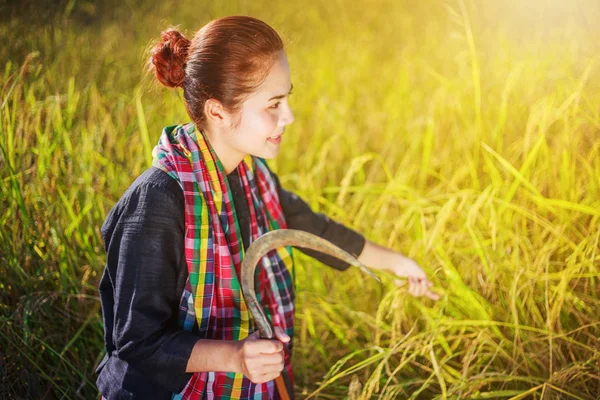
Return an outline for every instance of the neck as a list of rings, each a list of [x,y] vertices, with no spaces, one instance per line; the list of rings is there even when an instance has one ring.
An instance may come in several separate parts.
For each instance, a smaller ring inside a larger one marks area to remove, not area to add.
[[[207,139],[214,150],[219,160],[223,166],[225,171],[227,175],[234,171],[246,155],[238,151],[231,148],[225,143],[219,139],[222,135],[212,133],[204,129],[203,131]]]

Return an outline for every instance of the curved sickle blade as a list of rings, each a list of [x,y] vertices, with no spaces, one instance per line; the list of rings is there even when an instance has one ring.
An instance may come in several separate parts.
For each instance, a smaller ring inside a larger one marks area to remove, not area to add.
[[[256,266],[259,261],[267,252],[280,247],[289,246],[300,247],[315,250],[333,256],[360,268],[365,272],[381,283],[380,279],[367,267],[352,255],[330,242],[316,235],[303,231],[292,229],[280,229],[278,230],[270,231],[256,239],[249,247],[242,262],[241,270],[242,286],[242,291],[244,298],[259,329],[261,338],[268,339],[274,339],[274,334],[273,327],[265,314],[256,297],[255,290],[254,274]]]

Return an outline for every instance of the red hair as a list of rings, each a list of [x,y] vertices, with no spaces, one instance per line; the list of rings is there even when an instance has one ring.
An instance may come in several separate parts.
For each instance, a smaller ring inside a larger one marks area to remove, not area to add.
[[[208,99],[213,98],[221,102],[228,112],[236,114],[245,98],[263,82],[274,63],[278,52],[284,49],[283,43],[277,32],[263,21],[247,16],[228,16],[208,22],[190,40],[175,29],[169,29],[161,33],[161,41],[152,48],[148,65],[162,84],[168,87],[183,87],[184,100],[188,114],[201,130],[205,122],[204,105]]]

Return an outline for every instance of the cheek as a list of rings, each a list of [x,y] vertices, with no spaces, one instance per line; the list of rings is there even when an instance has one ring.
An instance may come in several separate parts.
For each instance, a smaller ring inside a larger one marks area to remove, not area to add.
[[[251,125],[250,128],[255,131],[262,133],[269,133],[276,128],[278,119],[276,114],[265,109],[264,111],[253,114],[252,119],[248,121]]]

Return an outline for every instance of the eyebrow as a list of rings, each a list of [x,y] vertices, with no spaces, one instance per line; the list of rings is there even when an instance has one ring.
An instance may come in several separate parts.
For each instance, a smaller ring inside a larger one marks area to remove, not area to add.
[[[267,101],[270,101],[276,99],[281,99],[285,97],[285,95],[280,95],[272,97]],[[290,91],[288,92],[291,92],[293,88],[293,84],[291,84]]]

